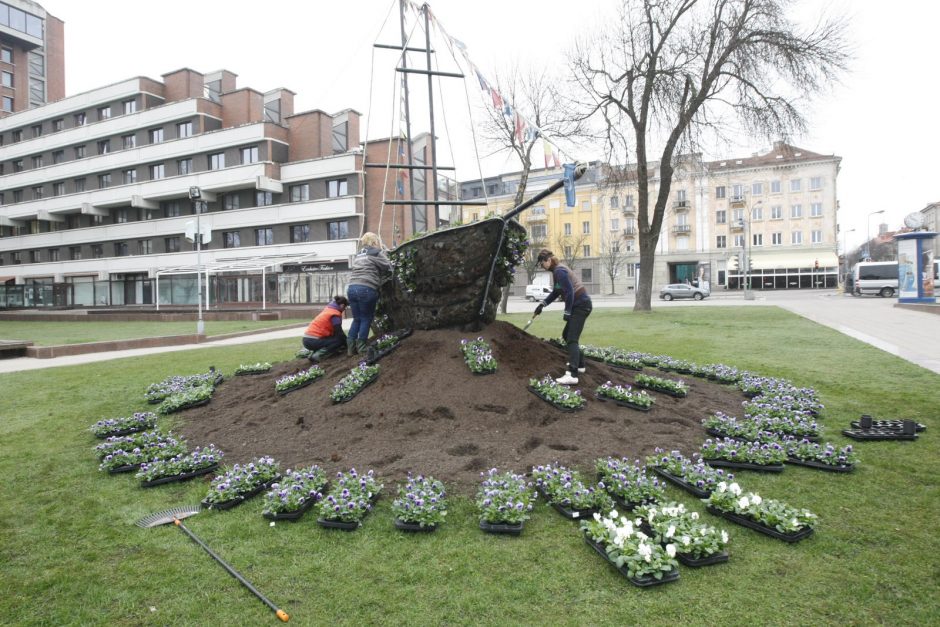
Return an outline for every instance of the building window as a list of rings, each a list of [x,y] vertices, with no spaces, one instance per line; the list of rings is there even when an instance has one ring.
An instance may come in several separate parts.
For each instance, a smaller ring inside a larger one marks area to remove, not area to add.
[[[727,224],[727,210],[717,210],[716,213],[716,224]]]
[[[726,186],[717,186],[715,189],[715,195],[716,199],[722,199],[726,198]]]
[[[582,224],[582,233],[585,234],[590,234],[590,229],[591,225],[590,221],[583,221]]]
[[[791,209],[790,218],[802,218],[802,208],[801,204],[791,204]]]
[[[92,258],[97,259],[103,258],[103,246],[100,244],[92,244],[91,247]]]
[[[232,210],[240,208],[240,204],[239,195],[236,193],[229,194],[225,194],[223,201],[223,206],[224,210]]]
[[[593,281],[592,274],[592,268],[581,268],[581,281],[584,283],[589,283]]]
[[[801,192],[801,179],[791,179],[789,187],[790,192]]]
[[[80,192],[84,192],[86,188],[86,178],[77,178],[73,180],[73,191],[77,193]]]
[[[625,196],[625,208],[632,208],[634,205],[634,198],[632,194],[629,194]]]
[[[109,188],[112,184],[112,178],[110,173],[106,174],[102,174],[98,176],[99,189]]]
[[[216,170],[225,168],[225,157],[224,153],[216,153],[208,156],[208,170]]]
[[[2,96],[2,110],[6,112],[13,112],[14,102],[13,98],[8,96]]]
[[[87,115],[83,112],[74,114],[73,118],[75,126],[84,126],[87,121]]]
[[[781,193],[781,180],[775,180],[770,182],[770,193],[777,194]]]
[[[70,246],[69,249],[69,258],[72,260],[81,260],[82,256],[81,247],[79,246]]]
[[[22,141],[22,131],[20,130],[14,130],[11,135],[12,142],[15,143]]]
[[[327,223],[327,234],[329,240],[348,239],[348,221],[344,220],[342,221],[332,221]]]
[[[590,200],[586,200],[581,202],[581,211],[590,211],[591,209]]]
[[[619,207],[619,197],[615,196],[611,196],[610,201],[610,208],[615,209]]]
[[[137,240],[137,255],[147,255],[152,254],[152,240],[148,239],[144,240]]]
[[[32,168],[35,169],[43,167],[43,159],[42,155],[32,156]]]
[[[273,204],[273,193],[266,191],[256,191],[256,206],[268,206]]]
[[[762,220],[762,206],[757,206],[752,208],[751,215],[751,219],[756,221]]]
[[[734,247],[739,248],[743,248],[745,243],[744,235],[735,235],[734,238]]]
[[[167,218],[180,216],[180,206],[178,200],[174,200],[170,201],[165,201],[161,203],[164,213]]]
[[[111,110],[110,106],[105,106],[103,107],[99,107],[97,111],[99,121],[102,120],[107,119],[111,117]]]
[[[610,230],[615,232],[620,230],[619,223],[619,219],[617,218],[612,218],[611,221],[611,226]]]
[[[124,184],[131,184],[136,183],[137,179],[137,169],[129,169],[123,171],[123,180]]]
[[[114,242],[114,256],[119,257],[128,256],[128,246],[126,242]]]
[[[803,243],[802,232],[800,231],[792,231],[791,234],[791,244],[797,245]]]
[[[716,238],[716,248],[722,249],[727,248],[727,235],[717,235]]]
[[[32,199],[42,199],[44,194],[43,193],[43,186],[36,186],[32,188]]]
[[[332,149],[334,154],[346,153],[347,147],[348,122],[343,122],[332,126]]]
[[[42,136],[43,133],[41,124],[36,124],[38,125],[33,125],[31,128],[32,137],[35,138]]]
[[[822,230],[812,230],[811,233],[811,240],[813,244],[818,244],[823,242]]]
[[[130,134],[122,136],[122,144],[124,149],[132,149],[136,147],[136,134]]]
[[[155,164],[150,166],[149,165],[150,176],[150,180],[156,180],[163,179],[165,175],[165,168],[164,164]]]
[[[52,121],[52,128],[53,132],[61,132],[64,128],[64,119],[56,119]]]
[[[108,139],[97,141],[97,154],[101,155],[110,153],[110,142],[111,141]]]
[[[290,236],[290,243],[297,243],[308,242],[310,238],[310,226],[305,224],[303,225],[295,225],[291,227]]]
[[[24,165],[23,160],[19,159],[21,160],[14,160],[12,163],[14,172],[19,172],[23,170],[24,169]]]
[[[119,209],[114,212],[114,223],[127,223],[129,220],[129,212],[127,208],[123,209]]]
[[[236,248],[241,246],[240,241],[240,233],[236,231],[223,232],[223,244],[224,248]]]
[[[563,226],[563,234],[566,236],[571,236],[572,234],[572,227],[571,223],[564,223]]]
[[[165,238],[165,250],[169,253],[180,252],[181,248],[181,238],[177,236]]]
[[[259,150],[257,146],[253,146],[249,147],[244,147],[240,149],[241,161],[242,164],[249,164],[258,162],[259,158]]]
[[[63,163],[65,159],[65,155],[64,150],[56,150],[52,152],[53,164]]]
[[[303,184],[291,185],[289,188],[290,198],[290,202],[302,202],[310,200],[310,189],[309,184]]]
[[[547,238],[547,225],[543,224],[537,225],[531,225],[531,241],[545,241]]]
[[[127,100],[122,103],[123,107],[123,111],[125,115],[131,114],[137,112],[137,103],[135,99],[130,99],[132,100]]]
[[[193,126],[191,120],[186,122],[178,123],[177,126],[177,138],[184,138],[192,136],[193,132]]]
[[[57,182],[52,185],[53,196],[61,196],[65,194],[65,182]]]
[[[5,63],[12,64],[13,62],[13,52],[11,48],[6,47],[2,47],[0,50],[0,61]]]
[[[752,235],[752,246],[763,246],[763,233],[756,233]]]
[[[15,203],[19,203],[23,201],[23,190],[14,190],[13,193],[13,202]]]
[[[274,241],[272,228],[261,228],[259,229],[255,229],[255,245],[258,246],[273,245]]]
[[[744,209],[739,208],[732,211],[732,219],[735,224],[742,222],[744,218]]]
[[[149,143],[153,144],[163,142],[164,140],[164,135],[163,128],[149,129]]]
[[[810,217],[821,217],[823,214],[822,203],[816,202],[811,203],[811,210]]]
[[[30,263],[37,263],[41,262],[41,251],[35,250],[29,252],[30,258]]]
[[[327,182],[327,196],[331,198],[335,197],[344,196],[348,194],[347,185],[347,179],[340,179],[338,180],[331,180]]]
[[[13,265],[21,264],[21,256],[20,252],[12,252],[11,255],[11,261]]]
[[[771,219],[774,220],[783,219],[782,210],[782,206],[771,206]]]
[[[817,191],[823,189],[823,182],[822,177],[810,177],[810,190]]]
[[[156,210],[152,209],[142,209],[142,220],[152,220],[157,218]]]
[[[74,146],[75,159],[80,159],[85,158],[86,154],[86,146],[84,145]]]
[[[569,244],[569,246],[564,246],[563,253],[564,257],[569,258],[572,256],[572,248]]]
[[[591,253],[591,249],[590,245],[583,245],[583,257],[590,257]]]
[[[751,186],[752,188],[751,193],[755,196],[763,195],[763,182],[754,182]]]
[[[773,232],[771,236],[772,245],[777,246],[782,245],[782,232]]]

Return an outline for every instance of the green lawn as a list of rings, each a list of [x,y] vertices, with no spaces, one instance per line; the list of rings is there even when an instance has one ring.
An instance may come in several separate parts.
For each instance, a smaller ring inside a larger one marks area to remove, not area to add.
[[[36,346],[49,346],[103,341],[192,334],[196,331],[196,321],[120,321],[92,320],[85,322],[60,321],[51,316],[49,321],[5,321],[0,318],[0,339],[33,341]],[[208,336],[213,336],[252,330],[273,328],[310,322],[306,319],[283,319],[275,321],[204,321],[205,331]]]
[[[789,466],[781,475],[738,474],[745,488],[810,509],[821,517],[815,536],[793,546],[722,521],[732,537],[730,563],[702,569],[681,568],[681,581],[649,590],[633,587],[583,543],[575,525],[540,503],[521,538],[496,537],[480,533],[469,498],[454,499],[447,523],[434,535],[406,535],[393,529],[389,498],[384,498],[359,532],[347,533],[319,529],[310,513],[300,523],[271,526],[260,517],[260,498],[227,512],[205,512],[186,520],[189,527],[300,624],[631,625],[798,625],[843,624],[940,625],[940,540],[936,530],[940,511],[939,376],[824,327],[772,307],[675,308],[647,314],[600,308],[590,318],[582,341],[741,367],[817,388],[825,405],[826,439],[845,445],[839,429],[864,411],[877,416],[915,418],[929,427],[917,442],[858,443],[862,463],[854,474],[842,475]],[[143,530],[132,523],[146,514],[201,500],[206,487],[199,482],[140,490],[131,476],[104,476],[97,471],[88,426],[97,419],[140,411],[143,387],[170,374],[197,372],[212,364],[226,372],[247,361],[288,359],[298,347],[294,339],[259,345],[212,348],[71,367],[0,375],[3,402],[0,436],[0,578],[0,623],[22,625],[98,624],[119,625],[252,625],[277,623],[273,615],[173,526]],[[563,323],[554,311],[540,317],[530,330],[544,337],[559,336]],[[668,494],[703,512],[702,504],[672,487]],[[504,317],[521,326],[527,314]],[[385,481],[389,493],[397,477]]]

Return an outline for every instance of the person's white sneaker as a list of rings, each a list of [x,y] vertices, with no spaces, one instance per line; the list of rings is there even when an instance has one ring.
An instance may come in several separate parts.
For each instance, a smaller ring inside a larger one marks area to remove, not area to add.
[[[579,374],[582,374],[586,372],[586,368],[584,367],[580,367],[576,369]],[[569,367],[569,373],[570,371],[570,363],[566,362],[566,366]]]
[[[578,384],[579,379],[571,375],[571,373],[566,371],[565,375],[554,380],[558,383],[564,385],[574,385]]]

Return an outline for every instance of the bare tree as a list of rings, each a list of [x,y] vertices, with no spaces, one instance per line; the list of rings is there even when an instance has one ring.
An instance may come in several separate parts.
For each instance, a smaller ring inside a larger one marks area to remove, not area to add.
[[[574,270],[574,264],[581,256],[584,243],[590,240],[589,234],[581,233],[576,233],[572,235],[564,235],[560,234],[556,236],[555,243],[556,250],[554,252],[568,268]]]
[[[481,137],[498,152],[509,151],[518,159],[521,167],[518,184],[512,206],[517,206],[523,202],[531,170],[539,164],[533,164],[533,152],[543,137],[533,128],[523,132],[517,112],[553,141],[581,134],[582,121],[565,114],[561,99],[547,73],[524,72],[514,65],[503,75],[497,74],[492,88],[496,94],[485,108],[487,115],[482,124]],[[504,287],[501,310],[504,314],[511,285]],[[535,274],[534,257],[532,268],[527,268],[528,280]],[[507,115],[507,106],[511,108],[512,114]]]
[[[610,281],[611,285],[611,295],[615,295],[615,280],[627,263],[627,254],[619,232],[613,232],[603,228],[601,235],[601,247],[599,253],[599,261],[601,268]]]
[[[787,137],[805,129],[804,98],[821,93],[845,68],[848,58],[844,19],[821,19],[815,27],[804,33],[785,15],[789,0],[623,0],[618,20],[611,20],[608,30],[578,44],[571,60],[574,78],[580,90],[578,107],[583,118],[599,119],[610,162],[636,163],[635,177],[638,190],[638,218],[641,273],[634,310],[650,310],[655,251],[661,233],[677,155],[700,148],[706,137],[725,138],[738,128],[750,136],[769,138]],[[658,193],[650,199],[650,167],[658,167]]]

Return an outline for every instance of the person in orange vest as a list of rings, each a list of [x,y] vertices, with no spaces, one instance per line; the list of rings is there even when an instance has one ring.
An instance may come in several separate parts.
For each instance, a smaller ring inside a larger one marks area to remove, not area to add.
[[[305,349],[313,352],[309,359],[315,363],[346,346],[346,336],[342,327],[343,314],[349,303],[345,296],[337,295],[311,322],[305,330],[302,342]]]

